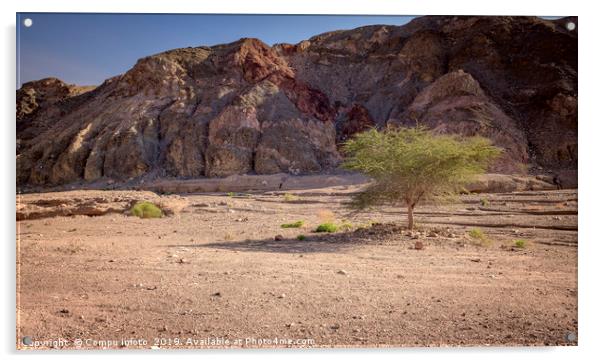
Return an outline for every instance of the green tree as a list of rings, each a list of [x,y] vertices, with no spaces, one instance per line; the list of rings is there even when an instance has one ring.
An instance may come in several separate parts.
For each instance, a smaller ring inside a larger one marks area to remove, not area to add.
[[[463,186],[477,175],[485,172],[490,162],[501,154],[501,149],[492,145],[490,140],[482,137],[463,137],[456,135],[447,135],[435,134],[424,128],[390,128],[380,132],[374,129],[356,135],[345,143],[343,150],[347,156],[343,166],[348,169],[358,171],[372,178],[373,182],[363,191],[354,196],[352,204],[358,208],[386,204],[397,205],[402,204],[407,207],[409,229],[413,229],[414,223],[413,210],[419,202],[430,199],[448,197],[460,191]]]

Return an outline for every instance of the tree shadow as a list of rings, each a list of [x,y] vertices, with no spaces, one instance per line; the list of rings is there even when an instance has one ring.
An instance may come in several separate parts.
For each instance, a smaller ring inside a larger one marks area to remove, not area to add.
[[[212,249],[220,249],[244,252],[260,252],[283,253],[301,253],[334,253],[357,246],[362,244],[362,239],[355,236],[353,232],[343,232],[339,233],[334,233],[322,236],[308,236],[303,240],[299,240],[295,238],[286,238],[279,240],[271,239],[254,240],[232,241],[217,242],[205,244],[181,245],[172,245],[169,247],[203,248]]]
[[[381,245],[391,243],[391,238],[395,239],[395,244],[399,245],[405,237],[402,237],[402,233],[406,231],[405,227],[392,223],[376,223],[368,227],[361,227],[353,231],[319,234],[317,233],[306,236],[302,241],[296,238],[285,238],[276,240],[275,238],[256,240],[230,241],[218,242],[204,244],[170,245],[169,247],[204,248],[211,249],[220,249],[244,252],[260,252],[301,254],[322,253],[334,253],[360,246],[371,245]]]
[[[330,204],[333,202],[329,201],[325,201],[314,199],[301,199],[285,201],[279,200],[275,200],[263,199],[255,198],[254,200],[264,203],[288,204]]]

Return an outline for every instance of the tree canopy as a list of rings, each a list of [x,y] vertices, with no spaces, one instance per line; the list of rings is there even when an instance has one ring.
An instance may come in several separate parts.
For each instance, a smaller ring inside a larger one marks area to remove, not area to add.
[[[354,197],[354,206],[362,208],[372,205],[393,204],[405,204],[408,208],[408,228],[413,228],[413,210],[416,204],[426,199],[438,198],[456,193],[477,175],[484,173],[491,162],[501,154],[501,149],[493,146],[490,140],[482,137],[462,137],[458,135],[436,134],[422,127],[414,128],[391,128],[381,131],[373,129],[357,134],[344,144],[343,150],[347,156],[343,166],[348,169],[358,171],[374,179],[373,183]]]

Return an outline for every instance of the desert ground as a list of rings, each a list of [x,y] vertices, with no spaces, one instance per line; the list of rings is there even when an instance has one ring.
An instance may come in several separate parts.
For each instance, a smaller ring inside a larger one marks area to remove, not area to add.
[[[564,190],[464,195],[451,204],[419,206],[415,217],[418,227],[413,233],[405,230],[406,215],[403,208],[385,207],[354,214],[344,206],[355,186],[334,186],[318,189],[247,193],[206,193],[167,195],[133,191],[78,191],[22,194],[17,196],[17,347],[44,349],[59,339],[64,344],[56,348],[152,348],[325,347],[577,345],[577,190]],[[136,200],[153,200],[168,213],[161,219],[142,219],[126,213]],[[330,220],[341,227],[336,233],[315,233],[316,226]],[[281,224],[304,220],[301,228],[281,228]],[[474,238],[475,227],[485,233],[483,238]],[[517,247],[516,240],[524,240],[525,246]]]

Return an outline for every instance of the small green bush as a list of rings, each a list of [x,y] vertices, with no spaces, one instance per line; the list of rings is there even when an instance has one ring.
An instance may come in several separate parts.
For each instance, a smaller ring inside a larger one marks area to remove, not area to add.
[[[525,248],[528,241],[521,239],[514,241],[514,246],[518,248]]]
[[[304,225],[304,221],[302,220],[297,221],[292,223],[286,223],[281,225],[281,228],[299,228],[303,226]]]
[[[481,198],[480,201],[481,206],[488,206],[490,203],[487,198]]]
[[[285,193],[284,196],[284,200],[287,202],[289,202],[297,200],[298,198],[297,196],[290,193]]]
[[[236,196],[236,193],[234,192],[228,192],[227,195],[228,197],[232,197]]]
[[[132,207],[130,211],[132,215],[142,218],[162,218],[163,214],[162,210],[156,205],[150,202],[144,201],[142,202],[138,202]]]
[[[325,232],[328,233],[333,233],[337,231],[338,227],[333,223],[324,223],[322,224],[321,224],[317,227],[316,232],[321,233]]]
[[[352,231],[354,228],[353,224],[352,224],[349,222],[344,222],[339,226],[341,230],[346,231]]]
[[[361,228],[365,229],[370,228],[376,224],[378,224],[378,222],[371,220],[367,221],[369,222],[363,223],[358,225],[358,229],[362,229]]]
[[[468,233],[471,238],[482,240],[486,239],[486,236],[484,232],[479,228],[474,228],[470,230],[469,231]]]
[[[479,228],[474,228],[470,230],[469,230],[468,234],[471,238],[475,240],[476,242],[475,244],[479,246],[486,247],[490,246],[492,243],[486,234]]]
[[[298,235],[297,238],[296,236],[297,240],[302,241],[307,239],[307,237],[306,236],[301,234],[302,235]]]

